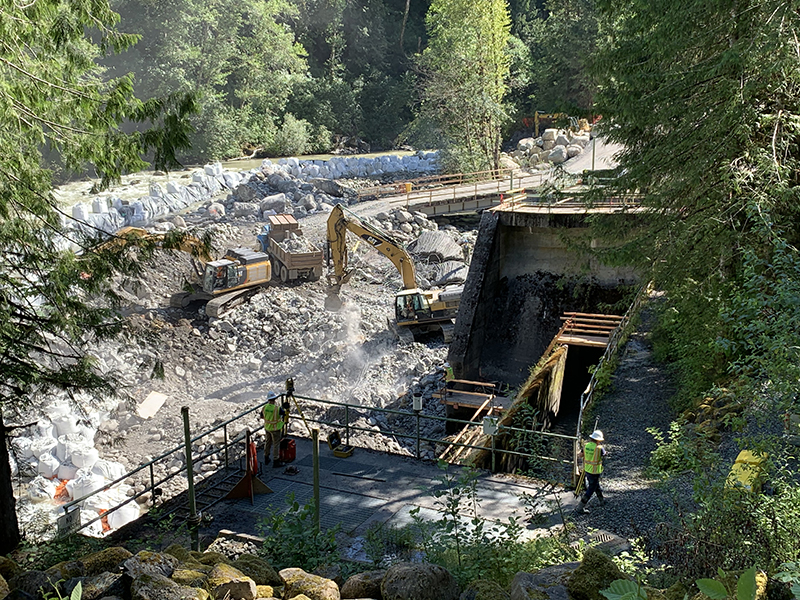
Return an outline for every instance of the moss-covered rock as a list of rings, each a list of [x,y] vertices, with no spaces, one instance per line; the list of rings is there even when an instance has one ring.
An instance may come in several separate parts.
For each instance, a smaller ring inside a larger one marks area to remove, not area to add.
[[[52,581],[67,580],[78,577],[83,577],[86,573],[84,563],[81,561],[70,560],[72,561],[63,561],[47,569],[45,572]]]
[[[206,574],[195,570],[185,569],[177,569],[172,574],[171,579],[180,585],[191,587],[204,587],[208,579]]]
[[[644,590],[646,594],[648,600],[667,600],[667,598],[664,590],[653,588],[648,586],[644,586]]]
[[[164,554],[168,554],[176,558],[180,561],[184,563],[194,560],[196,560],[192,555],[190,551],[179,544],[172,544],[162,551]]]
[[[98,575],[104,572],[115,572],[124,561],[132,557],[132,553],[123,547],[117,546],[108,548],[84,557],[81,560],[84,566],[86,576],[93,576]]]
[[[10,588],[5,578],[0,574],[0,598],[5,598],[9,594]]]
[[[382,569],[359,573],[351,576],[343,585],[340,589],[341,599],[347,599],[370,598],[380,598],[381,592],[381,583],[386,573],[386,569]]]
[[[308,573],[301,569],[297,568],[288,568],[280,571],[279,574],[285,583],[284,594],[284,598],[288,599],[292,599],[304,594],[311,600],[340,600],[340,595],[338,586],[332,580]]]
[[[0,555],[0,575],[7,581],[22,572],[22,568],[13,560],[9,558]]]
[[[35,598],[42,597],[40,590],[46,593],[54,593],[58,584],[58,579],[51,579],[44,571],[31,570],[33,571],[23,571],[12,578],[8,583],[12,591],[17,590],[29,594]]]
[[[398,563],[389,568],[381,584],[381,591],[383,600],[456,600],[459,596],[459,586],[452,574],[446,569],[438,565],[423,563]]]
[[[244,553],[237,560],[233,562],[233,566],[239,570],[245,575],[253,579],[256,585],[261,585],[276,586],[283,585],[283,582],[278,574],[266,559],[250,554]]]
[[[170,555],[142,550],[134,556],[124,561],[123,565],[126,572],[133,580],[144,574],[162,575],[167,578],[171,576],[175,569],[180,566],[180,561],[174,557]]]
[[[162,575],[145,573],[133,580],[131,584],[131,600],[207,600],[208,594],[202,589],[181,586],[170,579]]]
[[[234,561],[232,561],[226,556],[220,553],[214,552],[204,552],[201,556],[196,558],[202,564],[214,566],[221,563],[230,565]]]
[[[677,582],[671,586],[664,591],[665,596],[667,600],[683,600],[686,596],[689,590],[682,582]]]
[[[255,582],[233,566],[223,563],[218,563],[213,569],[209,576],[208,583],[208,587],[213,597],[219,600],[228,596],[233,599],[244,600],[255,600],[256,596],[256,586]]]
[[[460,594],[459,600],[510,600],[509,594],[496,582],[484,580],[475,580]]]
[[[264,585],[256,585],[256,598],[262,599],[266,599],[275,597],[275,590],[272,586]]]
[[[577,562],[570,562],[544,568],[534,573],[518,572],[513,579],[510,588],[510,594],[511,600],[562,600],[567,597],[566,582],[573,572],[581,565]]]
[[[600,594],[600,590],[606,589],[616,579],[629,579],[618,568],[611,558],[596,548],[588,548],[580,565],[568,578],[566,586],[572,600],[607,600]]]

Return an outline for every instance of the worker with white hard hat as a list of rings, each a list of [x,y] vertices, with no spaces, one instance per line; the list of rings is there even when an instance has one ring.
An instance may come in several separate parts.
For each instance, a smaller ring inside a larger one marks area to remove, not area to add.
[[[576,512],[583,513],[588,513],[586,506],[593,494],[596,494],[600,507],[606,503],[600,485],[600,479],[603,469],[603,460],[607,452],[603,446],[604,438],[603,432],[599,430],[594,430],[590,436],[590,440],[584,445],[584,470],[586,482],[586,488],[585,492],[576,508]]]

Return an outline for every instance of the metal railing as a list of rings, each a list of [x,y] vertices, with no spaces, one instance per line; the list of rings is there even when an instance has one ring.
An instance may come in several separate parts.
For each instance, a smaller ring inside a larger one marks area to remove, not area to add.
[[[513,177],[513,171],[509,169],[496,169],[467,173],[443,174],[404,180],[361,189],[357,192],[359,200],[369,197],[374,197],[378,198],[386,196],[408,193],[413,189],[440,189],[447,186],[456,186],[473,182],[477,183],[498,180],[503,180],[509,177]]]
[[[220,424],[193,437],[189,437],[190,443],[177,446],[90,493],[62,505],[63,514],[58,518],[58,536],[75,533],[97,522],[148,493],[150,497],[149,504],[154,507],[160,486],[173,479],[187,473],[187,464],[196,465],[214,455],[224,454],[224,469],[230,468],[237,460],[240,464],[245,454],[244,443],[248,429],[242,425],[243,430],[231,438],[230,433],[233,424],[262,409],[264,402],[241,413]],[[414,440],[407,455],[421,459],[421,444],[449,445],[472,450],[488,450],[487,446],[452,442],[439,438],[427,437],[421,434],[423,420],[441,423],[444,429],[450,424],[476,428],[485,426],[483,421],[467,421],[427,414],[419,411],[357,406],[345,403],[299,396],[293,398],[308,404],[315,404],[321,407],[338,407],[344,409],[344,422],[314,417],[291,414],[289,418],[339,429],[343,428],[345,433],[345,444],[349,445],[352,432],[376,433],[399,440]],[[104,513],[81,524],[79,507],[88,500],[98,495],[143,472],[149,473],[149,486],[104,511]],[[378,432],[371,428],[356,425],[355,420],[374,413],[404,417],[415,420],[414,432],[385,430]],[[492,444],[492,456],[506,454],[530,459],[536,458],[568,465],[573,461],[559,457],[537,456],[529,453],[497,448]],[[186,458],[180,468],[156,480],[154,469],[159,463],[174,459],[182,455]],[[572,436],[548,432],[534,431],[504,426],[500,426],[491,438],[504,433],[516,433],[572,439]],[[196,453],[191,450],[205,440],[208,446],[203,452]],[[222,430],[222,439],[219,443],[209,438],[216,433]],[[280,402],[287,396],[282,393]],[[188,410],[184,418],[188,421]]]

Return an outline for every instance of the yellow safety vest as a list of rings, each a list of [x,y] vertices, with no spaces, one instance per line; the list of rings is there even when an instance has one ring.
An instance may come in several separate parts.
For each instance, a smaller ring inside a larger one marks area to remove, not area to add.
[[[263,416],[265,424],[265,429],[268,431],[275,431],[281,429],[284,424],[280,418],[280,412],[279,407],[275,404],[266,403],[263,409]]]
[[[603,469],[602,460],[602,446],[593,441],[589,441],[584,448],[584,469],[586,473],[593,474],[601,474]]]

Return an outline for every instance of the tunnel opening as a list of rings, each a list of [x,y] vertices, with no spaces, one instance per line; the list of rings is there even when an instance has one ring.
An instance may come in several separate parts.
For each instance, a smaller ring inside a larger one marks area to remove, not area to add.
[[[574,435],[577,428],[580,409],[580,401],[581,395],[591,380],[591,368],[597,365],[603,353],[603,349],[599,348],[576,345],[569,345],[564,380],[562,385],[560,407],[559,411],[552,420],[549,430],[553,432],[568,435]]]

